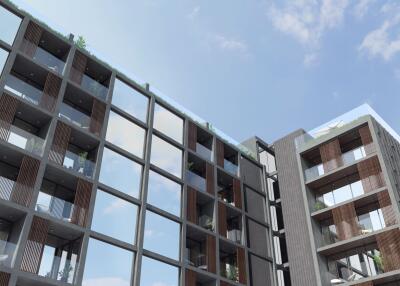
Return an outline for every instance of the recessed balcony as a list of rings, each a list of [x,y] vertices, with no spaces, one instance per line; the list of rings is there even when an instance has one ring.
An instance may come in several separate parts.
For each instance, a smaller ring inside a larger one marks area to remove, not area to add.
[[[187,190],[187,202],[188,206],[187,211],[187,220],[190,222],[210,231],[214,231],[215,226],[214,219],[214,200],[209,196],[188,187]]]
[[[220,240],[220,250],[219,254],[220,260],[220,274],[221,276],[234,282],[245,284],[246,282],[245,258],[244,248],[236,247],[225,242]]]
[[[206,160],[211,161],[213,160],[213,136],[204,130],[193,123],[189,121],[188,143],[189,148],[193,151],[195,152],[201,157]]]
[[[216,273],[216,244],[215,237],[209,234],[207,234],[201,231],[189,226],[187,230],[186,245],[186,257],[187,261],[190,266],[195,267],[201,270]]]

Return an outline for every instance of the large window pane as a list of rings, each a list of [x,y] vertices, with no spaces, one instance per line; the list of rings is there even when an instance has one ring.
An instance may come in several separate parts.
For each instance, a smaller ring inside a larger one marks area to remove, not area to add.
[[[133,116],[144,122],[146,121],[148,108],[149,99],[148,98],[118,79],[116,79],[114,87],[113,97],[112,100],[112,104],[120,108],[128,113]]]
[[[138,197],[140,188],[142,169],[141,165],[109,149],[105,148],[104,150],[100,174],[100,182],[127,194],[134,197]]]
[[[106,140],[139,157],[143,158],[144,150],[145,133],[145,129],[142,128],[121,116],[111,111],[110,114],[107,131]]]
[[[98,189],[97,193],[92,224],[92,230],[105,234],[128,243],[134,244],[135,240],[138,207],[135,205]]]
[[[154,112],[154,125],[153,123],[154,128],[161,132],[180,143],[184,142],[183,141],[183,121],[182,119],[160,105],[156,104]]]
[[[20,18],[14,14],[4,8],[0,6],[0,39],[10,45],[12,45],[19,28],[20,22],[21,24],[21,18]]]
[[[107,286],[111,285],[126,286],[130,286],[132,264],[133,262],[133,253],[131,252],[94,239],[90,239],[83,277],[83,286]]]
[[[179,224],[161,216],[147,210],[146,217],[144,239],[144,248],[151,251],[168,257],[177,260],[179,259],[179,249],[180,225]]]
[[[159,167],[180,178],[181,178],[182,174],[182,151],[178,148],[168,143],[157,136],[153,135],[152,139],[151,156],[151,163]]]
[[[151,170],[149,173],[148,194],[147,202],[159,208],[178,216],[180,216],[181,202],[181,185]]]
[[[140,285],[143,286],[178,286],[179,273],[178,268],[161,262],[144,256],[142,262],[141,274],[141,278]],[[157,273],[157,275],[154,274]]]
[[[9,53],[6,51],[0,48],[0,75],[1,75],[5,64]]]

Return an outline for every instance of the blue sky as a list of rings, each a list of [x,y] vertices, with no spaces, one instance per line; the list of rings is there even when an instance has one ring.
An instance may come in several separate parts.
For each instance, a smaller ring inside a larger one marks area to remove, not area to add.
[[[311,129],[365,102],[369,103],[395,130],[400,129],[400,124],[396,117],[399,100],[397,93],[400,83],[399,53],[400,49],[400,5],[398,1],[366,0],[301,0],[285,1],[255,0],[251,1],[171,0],[118,1],[90,0],[83,1],[71,0],[20,0],[28,3],[47,18],[69,32],[84,36],[88,43],[116,66],[120,66],[152,84],[169,96],[239,141],[256,134],[270,142],[300,127]]]

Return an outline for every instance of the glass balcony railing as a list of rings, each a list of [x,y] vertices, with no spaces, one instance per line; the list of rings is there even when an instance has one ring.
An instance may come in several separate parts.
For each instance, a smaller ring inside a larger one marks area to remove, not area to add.
[[[221,276],[236,282],[239,282],[239,270],[237,266],[227,263],[221,263],[220,269],[221,273]]]
[[[196,188],[201,191],[206,191],[206,180],[202,177],[191,171],[187,170],[186,173],[186,178],[188,182],[188,184]]]
[[[58,219],[68,222],[72,222],[72,215],[74,210],[77,206],[72,203],[66,201],[62,199],[55,197],[43,192],[39,192],[38,199],[36,205],[36,211],[47,214]]]
[[[207,262],[206,255],[202,253],[196,252],[198,253],[192,253],[191,254],[192,250],[188,249],[188,253],[190,253],[190,257],[189,261],[188,261],[190,265],[203,270],[207,271]]]
[[[13,258],[16,248],[16,244],[4,240],[0,240],[0,266],[11,267],[12,267],[12,262]]]
[[[370,143],[372,144],[365,146],[361,146],[352,150],[342,154],[339,158],[335,159],[333,159],[340,163],[338,167],[344,166],[352,164],[357,161],[362,159],[362,158],[366,157],[366,154],[365,149],[374,143]],[[327,172],[324,169],[322,162],[321,164],[312,167],[305,170],[305,177],[306,181],[312,180],[317,178],[323,175]]]
[[[220,200],[224,201],[224,202],[233,206],[235,206],[234,201],[233,195],[233,191],[232,189],[228,189],[223,187],[220,187],[218,192],[218,196]]]
[[[202,157],[207,160],[212,161],[213,157],[212,155],[212,151],[203,145],[199,143],[196,143],[196,153],[197,153]]]
[[[41,262],[38,275],[44,277],[54,280],[59,281],[66,283],[72,284],[74,282],[75,272],[77,268],[78,264],[76,260],[68,259],[65,257],[67,256],[64,251],[61,257],[55,256],[51,251],[50,254],[47,250],[48,246],[45,246],[44,253]]]
[[[82,88],[91,94],[102,99],[103,100],[107,100],[108,88],[85,74],[84,75],[83,73],[82,78],[80,85]],[[72,67],[71,69],[71,73],[74,74],[80,74],[82,73]]]
[[[239,243],[241,243],[241,234],[242,234],[241,230],[237,229],[231,229],[233,230],[228,230],[227,233],[227,238],[232,241]]]
[[[238,173],[238,166],[230,161],[225,159],[224,160],[224,169],[230,173],[234,175],[237,175]]]
[[[63,165],[64,167],[72,170],[81,174],[82,174],[87,177],[92,178],[94,171],[95,167],[95,163],[87,159],[86,158],[86,153],[78,154],[76,154],[68,150],[67,149],[64,159]]]
[[[81,128],[85,129],[89,129],[91,120],[91,118],[87,115],[75,109],[69,105],[62,103],[60,110],[59,115],[60,118],[64,118],[66,119],[75,125]]]
[[[11,199],[11,195],[15,184],[16,184],[16,182],[10,179],[0,176],[0,199],[8,201]]]

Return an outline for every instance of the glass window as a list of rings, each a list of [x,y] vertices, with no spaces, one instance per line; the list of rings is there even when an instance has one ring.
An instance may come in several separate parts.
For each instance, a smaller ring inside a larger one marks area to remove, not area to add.
[[[143,286],[179,286],[179,273],[178,268],[161,262],[144,256],[142,262],[141,274],[141,278],[140,285]],[[157,275],[154,274],[157,273]]]
[[[7,59],[9,53],[6,51],[0,48],[0,76],[2,72]]]
[[[138,206],[100,190],[98,189],[95,204],[92,226],[92,230],[96,231],[115,238],[128,243],[134,244],[135,240],[137,218]]]
[[[352,198],[352,195],[351,190],[349,185],[346,185],[333,191],[335,201],[335,205],[336,204],[343,202]]]
[[[147,202],[159,208],[178,216],[180,216],[181,208],[181,193],[182,189],[181,185],[155,172],[150,170],[149,174],[148,191],[148,195]]]
[[[150,211],[146,211],[146,217],[144,239],[144,248],[148,250],[168,257],[177,260],[179,259],[180,226],[179,224],[159,215],[156,214]]]
[[[110,114],[107,131],[106,140],[139,157],[143,159],[144,152],[145,130],[132,122],[117,114],[111,111]]]
[[[19,28],[21,22],[21,18],[20,18],[14,14],[4,8],[0,6],[0,39],[10,45],[12,45]]]
[[[134,254],[131,252],[91,238],[89,241],[88,251],[85,266],[82,286],[104,286],[108,285],[129,286],[131,278],[131,272]]]
[[[157,136],[153,135],[152,139],[151,156],[151,163],[155,165],[180,178],[181,178],[182,174],[182,151],[178,148],[168,143]]]
[[[364,194],[364,192],[363,188],[362,183],[361,181],[356,181],[358,182],[353,183],[350,185],[352,190],[353,196],[354,197],[360,196],[360,195]]]
[[[182,119],[170,111],[161,106],[156,103],[154,113],[154,125],[153,123],[154,128],[161,132],[180,143],[184,142],[183,141],[183,119]]]
[[[148,108],[149,98],[140,93],[120,80],[116,79],[115,82],[113,95],[112,100],[112,104],[120,108],[128,113],[133,116],[144,122],[146,121]]]
[[[129,195],[137,198],[139,194],[142,170],[142,166],[139,164],[109,149],[105,148],[104,150],[100,174],[100,182],[105,184]]]
[[[326,206],[331,206],[335,204],[332,192],[328,192],[323,195],[323,200]]]

